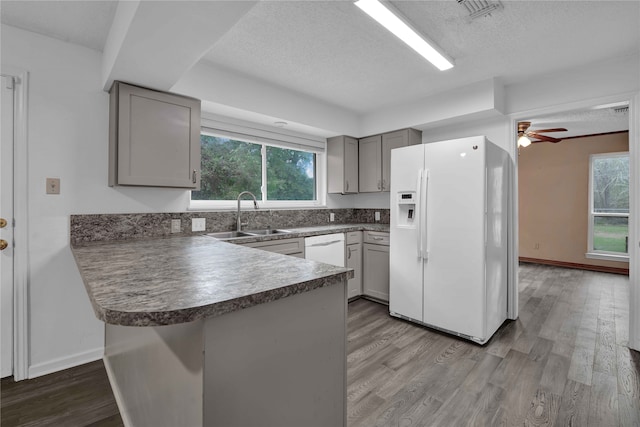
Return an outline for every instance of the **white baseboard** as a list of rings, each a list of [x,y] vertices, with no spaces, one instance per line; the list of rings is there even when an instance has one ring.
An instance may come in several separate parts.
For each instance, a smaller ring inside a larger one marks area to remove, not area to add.
[[[68,356],[29,366],[28,373],[28,378],[30,379],[52,373],[102,359],[104,352],[104,348],[100,347],[89,351]]]

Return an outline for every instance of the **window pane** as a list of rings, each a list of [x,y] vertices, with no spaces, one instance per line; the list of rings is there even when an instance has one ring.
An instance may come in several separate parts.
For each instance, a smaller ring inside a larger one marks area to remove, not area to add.
[[[629,213],[629,160],[628,156],[613,156],[611,157],[599,157],[593,158],[593,204],[594,212],[625,213]]]
[[[315,181],[316,177],[315,164],[315,154],[308,152],[267,146],[267,200],[316,200],[315,190],[316,188]]]
[[[612,252],[627,253],[628,217],[602,217],[594,216],[594,227],[593,242],[594,250]]]
[[[191,200],[235,200],[241,191],[251,191],[257,198],[261,199],[262,164],[261,145],[219,137],[207,135],[201,135],[201,190],[192,192]]]

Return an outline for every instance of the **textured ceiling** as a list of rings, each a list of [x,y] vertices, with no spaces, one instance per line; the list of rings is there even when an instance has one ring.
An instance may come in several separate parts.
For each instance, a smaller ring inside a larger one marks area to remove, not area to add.
[[[455,0],[433,1],[392,1],[393,5],[411,21],[415,27],[439,45],[456,62],[453,69],[441,72],[412,51],[347,0],[327,1],[300,0],[296,1],[261,1],[216,42],[202,60],[247,76],[278,86],[363,114],[385,107],[397,105],[496,76],[508,85],[553,72],[592,64],[627,55],[637,54],[640,50],[640,1],[502,1],[503,7],[489,16],[471,20],[465,7]],[[117,1],[2,1],[0,7],[3,23],[99,50],[103,49],[117,6]]]
[[[31,0],[13,1],[1,0],[0,5],[1,22],[6,24],[72,43],[82,45],[97,50],[102,51],[114,17],[118,1],[35,1]]]
[[[466,9],[454,0],[442,1],[393,1],[394,5],[421,31],[435,42],[456,61],[453,70],[441,72],[420,57],[348,1],[332,1],[260,2],[210,50],[204,59],[214,63],[362,113],[494,77],[501,77],[506,84],[522,81],[533,76],[591,63],[635,52],[640,49],[640,2],[584,1],[504,1],[503,8],[486,17],[471,20]]]

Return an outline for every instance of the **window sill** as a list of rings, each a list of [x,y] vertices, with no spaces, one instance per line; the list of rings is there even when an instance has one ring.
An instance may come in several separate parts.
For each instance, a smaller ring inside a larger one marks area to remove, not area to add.
[[[223,201],[192,200],[187,208],[187,211],[220,210],[237,210],[237,201]],[[302,202],[264,202],[258,201],[258,207],[263,210],[270,209],[303,209],[326,208],[326,205],[318,202],[310,202],[306,203]],[[252,200],[249,198],[245,199],[242,199],[241,206],[242,210],[253,210]]]
[[[629,255],[620,255],[601,253],[591,253],[585,253],[585,257],[589,259],[593,259],[610,261],[625,262],[629,262]]]

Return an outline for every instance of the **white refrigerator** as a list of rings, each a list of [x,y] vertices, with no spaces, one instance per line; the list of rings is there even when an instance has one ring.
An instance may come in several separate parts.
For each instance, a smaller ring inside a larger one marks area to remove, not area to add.
[[[508,153],[482,136],[478,136],[405,147],[392,150],[391,159],[390,290],[390,314],[482,344],[486,343],[507,318],[507,272],[508,264],[507,230],[508,213],[507,200],[510,159]]]

